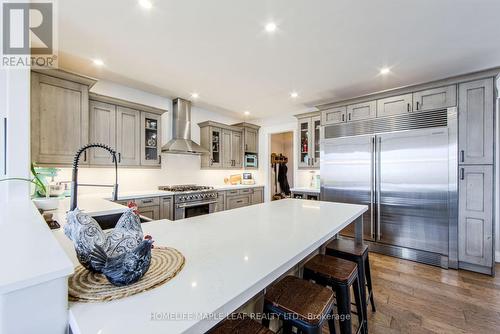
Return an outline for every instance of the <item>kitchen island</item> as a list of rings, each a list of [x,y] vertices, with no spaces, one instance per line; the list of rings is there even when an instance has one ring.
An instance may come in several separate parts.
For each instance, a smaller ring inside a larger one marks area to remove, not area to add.
[[[236,310],[323,245],[349,224],[354,223],[358,240],[360,240],[362,228],[362,214],[367,210],[367,206],[304,200],[286,199],[172,222],[163,220],[143,224],[144,233],[152,235],[156,245],[174,247],[183,253],[186,258],[185,267],[174,279],[152,290],[119,300],[100,303],[70,302],[69,316],[72,332],[76,334],[95,333],[105,334],[116,333],[204,333],[222,319],[227,314]],[[71,243],[65,241],[61,230],[56,235],[71,258],[76,261]]]

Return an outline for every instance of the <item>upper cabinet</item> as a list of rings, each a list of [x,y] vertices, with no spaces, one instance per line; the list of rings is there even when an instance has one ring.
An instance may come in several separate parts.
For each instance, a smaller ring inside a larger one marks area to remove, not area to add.
[[[381,117],[394,115],[407,113],[412,112],[412,104],[413,98],[411,93],[403,95],[395,96],[377,100],[377,117]]]
[[[463,83],[459,85],[459,108],[458,106],[459,130],[458,142],[459,150],[459,163],[464,164],[493,164],[494,136],[494,92],[493,94],[494,85],[493,78]]]
[[[32,162],[43,165],[71,165],[76,151],[81,147],[89,142],[89,88],[96,82],[88,78],[82,77],[59,71],[42,71],[48,75],[32,71],[31,78],[31,146]],[[88,154],[83,154],[81,164],[89,164]]]
[[[245,153],[250,153],[254,154],[258,153],[258,148],[259,139],[258,135],[260,127],[256,125],[249,123],[244,122],[242,123],[233,124],[232,126],[239,127],[243,129],[243,149]]]
[[[304,115],[298,115],[298,133],[299,131],[298,154],[299,158],[298,167],[305,169],[319,168],[320,158],[320,136],[321,118],[319,114],[306,114]]]
[[[101,143],[116,149],[118,156],[118,163],[123,166],[152,168],[160,166],[161,115],[165,110],[88,92],[96,80],[57,70],[31,72],[31,131],[32,161],[40,165],[57,166],[70,166],[77,150],[88,143]],[[99,166],[112,166],[113,160],[105,150],[92,148],[84,152],[80,160],[80,165]]]
[[[161,136],[161,115],[151,113],[147,112],[141,112],[141,124],[140,128],[141,134],[141,165],[156,166],[160,166],[161,162],[161,148],[160,144]]]
[[[343,106],[339,107],[337,107],[329,109],[324,110],[321,112],[322,122],[323,125],[334,124],[342,123],[346,121],[346,117],[347,107]]]
[[[457,99],[456,96],[456,85],[451,85],[442,87],[420,91],[413,93],[413,111],[422,111],[438,109],[446,108],[456,106]]]
[[[97,101],[90,101],[90,143],[99,143],[107,145],[112,148],[116,148],[116,106],[111,104]],[[92,148],[90,151],[90,164],[95,165],[104,165],[113,163],[112,158],[108,152],[102,149],[96,148]]]
[[[199,123],[200,129],[200,145],[210,152],[201,156],[201,164],[202,168],[223,169],[242,169],[244,166],[244,158],[245,154],[256,154],[258,150],[258,131],[259,127],[255,125],[247,123],[241,123],[233,125],[228,125],[211,121]]]
[[[349,105],[347,107],[347,121],[353,121],[374,118],[377,116],[377,101],[370,101],[368,102],[361,103]]]

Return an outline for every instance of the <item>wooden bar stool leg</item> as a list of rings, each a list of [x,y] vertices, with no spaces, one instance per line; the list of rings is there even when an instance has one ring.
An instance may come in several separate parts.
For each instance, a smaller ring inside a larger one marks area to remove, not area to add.
[[[359,282],[362,301],[361,302],[362,308],[365,315],[367,314],[367,298],[366,289],[365,270],[364,261],[362,257],[358,257],[356,262],[358,267],[358,278]],[[368,330],[367,320],[365,316],[364,321],[364,326],[366,333]]]
[[[356,278],[353,283],[353,287],[355,300],[356,308],[358,315],[358,320],[359,326],[363,331],[361,332],[358,328],[358,333],[367,333],[367,329],[365,324],[366,316],[363,310],[362,306],[361,287],[359,283],[359,279],[357,278]]]
[[[341,334],[352,334],[351,319],[351,301],[349,287],[344,284],[338,284],[336,287],[337,306],[339,315],[340,331]]]
[[[333,310],[333,308],[331,314],[331,319],[328,320],[329,333],[332,334],[336,334],[335,323],[335,314]]]
[[[372,288],[372,284],[370,268],[369,259],[367,253],[366,258],[364,264],[366,276],[367,286],[368,284],[368,290],[370,298],[370,301],[373,313],[374,312],[376,312],[376,308],[375,305],[373,292]]]

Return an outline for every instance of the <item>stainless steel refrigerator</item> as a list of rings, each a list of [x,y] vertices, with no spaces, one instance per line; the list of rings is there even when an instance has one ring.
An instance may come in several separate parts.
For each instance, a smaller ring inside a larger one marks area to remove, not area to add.
[[[445,267],[454,266],[456,255],[456,243],[450,244],[450,234],[456,233],[456,175],[457,171],[456,152],[456,108],[451,109],[362,121],[325,127],[322,132],[321,153],[321,200],[369,205],[369,209],[364,216],[364,239],[369,242],[371,250],[408,259]],[[352,228],[347,228],[340,233],[345,236],[353,236]]]

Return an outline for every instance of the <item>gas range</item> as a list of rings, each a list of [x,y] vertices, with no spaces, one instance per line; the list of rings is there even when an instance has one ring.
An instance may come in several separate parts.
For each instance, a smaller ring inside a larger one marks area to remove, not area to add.
[[[213,187],[192,185],[177,185],[173,186],[160,186],[159,190],[174,192],[174,220],[192,217],[211,213],[215,211],[217,202],[217,192]]]

